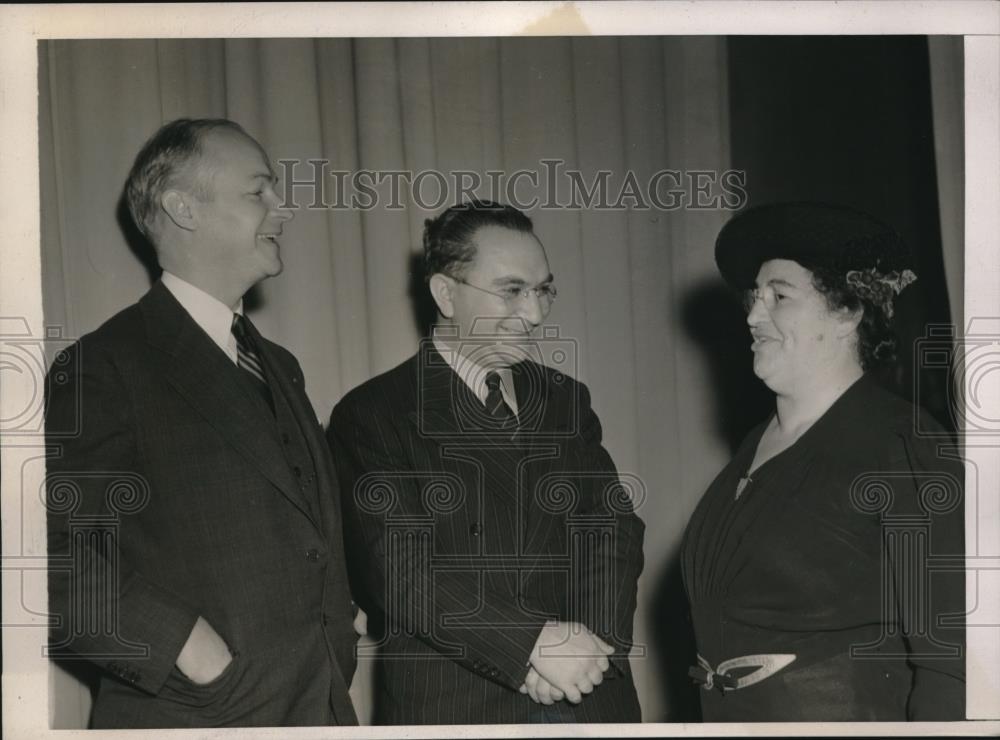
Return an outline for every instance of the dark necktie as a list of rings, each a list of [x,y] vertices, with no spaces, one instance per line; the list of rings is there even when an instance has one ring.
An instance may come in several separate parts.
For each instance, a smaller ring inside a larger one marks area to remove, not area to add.
[[[273,410],[273,401],[260,358],[252,335],[249,329],[249,320],[239,314],[234,314],[231,330],[237,342],[238,367],[249,375],[261,396]]]
[[[486,409],[489,415],[503,426],[511,426],[516,424],[516,417],[504,399],[501,390],[501,382],[499,374],[495,372],[491,372],[486,375],[485,382],[488,391],[485,403]]]

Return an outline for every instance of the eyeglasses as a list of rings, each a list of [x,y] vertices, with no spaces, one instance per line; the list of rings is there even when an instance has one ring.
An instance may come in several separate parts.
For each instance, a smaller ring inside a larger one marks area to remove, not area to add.
[[[455,278],[456,282],[494,296],[503,299],[508,306],[513,306],[518,300],[526,300],[532,296],[536,296],[541,304],[546,308],[551,305],[558,293],[554,285],[548,284],[535,288],[527,288],[511,286],[499,292],[493,291],[477,286],[462,279]]]
[[[777,307],[779,299],[774,287],[770,285],[766,285],[762,288],[758,288],[748,289],[743,292],[743,307],[748,314],[753,310],[758,300],[762,301],[766,310],[770,312]]]

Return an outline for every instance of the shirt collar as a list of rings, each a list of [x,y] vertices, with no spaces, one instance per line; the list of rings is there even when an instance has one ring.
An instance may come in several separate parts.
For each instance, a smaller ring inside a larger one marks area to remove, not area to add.
[[[199,288],[169,272],[163,271],[161,281],[196,323],[230,358],[233,362],[237,362],[236,340],[231,331],[234,312],[222,302]],[[242,299],[237,306],[236,313],[243,314]]]
[[[453,370],[470,389],[480,402],[485,404],[488,392],[485,382],[486,375],[490,372],[452,348],[437,336],[433,334],[432,339],[435,348]],[[513,383],[513,374],[510,368],[498,368],[493,371],[499,375],[501,393],[508,406],[516,415],[518,410],[516,397]]]

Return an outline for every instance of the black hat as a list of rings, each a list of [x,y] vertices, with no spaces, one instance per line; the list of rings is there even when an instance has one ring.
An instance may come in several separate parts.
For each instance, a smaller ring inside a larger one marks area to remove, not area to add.
[[[753,287],[761,264],[772,259],[791,259],[813,272],[818,267],[830,268],[846,275],[850,271],[861,271],[879,278],[894,272],[903,272],[912,265],[911,257],[901,237],[889,226],[869,214],[843,206],[820,203],[798,202],[758,206],[739,213],[724,226],[717,239],[715,249],[716,262],[723,277],[732,287],[741,290]]]

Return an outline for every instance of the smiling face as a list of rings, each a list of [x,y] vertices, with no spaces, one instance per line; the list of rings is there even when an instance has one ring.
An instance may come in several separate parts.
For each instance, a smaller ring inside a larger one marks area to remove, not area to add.
[[[534,293],[521,297],[520,290],[527,288],[539,288],[551,284],[552,277],[542,245],[533,234],[497,226],[486,226],[477,230],[473,236],[477,253],[460,281],[443,275],[432,281],[432,292],[442,315],[458,328],[460,343],[459,351],[483,367],[506,367],[525,356],[524,346],[534,330],[543,322],[551,307],[549,300]]]
[[[280,200],[274,189],[276,180],[265,153],[253,139],[234,131],[218,130],[207,135],[202,143],[203,152],[191,177],[203,184],[206,194],[191,201],[196,229],[193,234],[192,259],[196,260],[198,271],[212,281],[224,283],[240,296],[260,280],[281,273],[282,267],[277,239],[284,223],[293,217],[290,211],[279,208]]]
[[[830,310],[823,295],[814,287],[811,272],[794,261],[777,259],[763,263],[759,271],[756,282],[756,296],[747,318],[753,340],[752,344],[754,373],[777,393],[790,393],[820,382],[847,363],[856,362],[855,333],[858,317]]]

